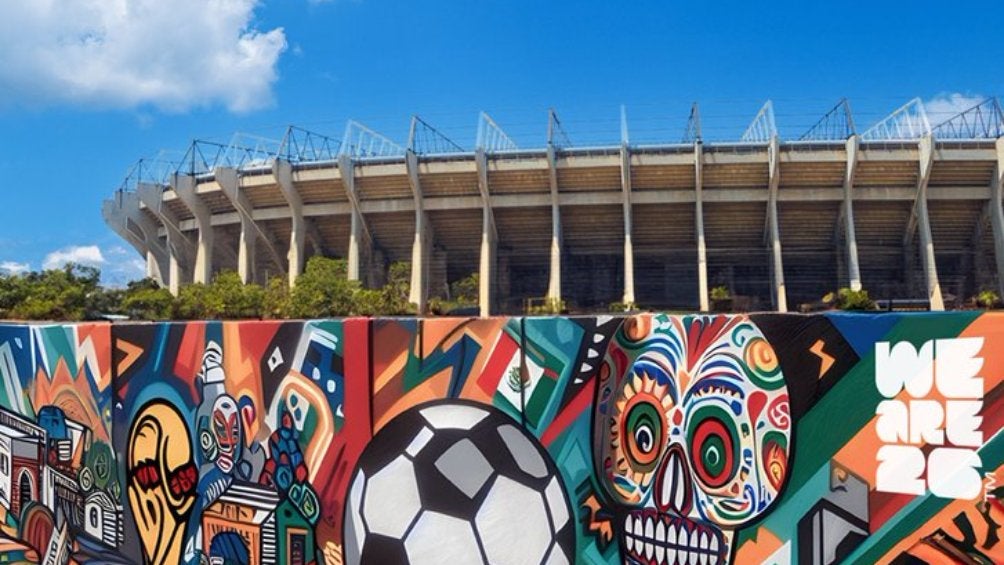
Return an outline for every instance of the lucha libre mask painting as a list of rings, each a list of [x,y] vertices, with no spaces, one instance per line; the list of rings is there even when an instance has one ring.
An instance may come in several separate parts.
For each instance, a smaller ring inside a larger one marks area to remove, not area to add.
[[[233,469],[236,461],[240,458],[243,445],[242,429],[237,403],[230,395],[225,395],[216,399],[212,412],[212,434],[217,450],[217,457],[215,462],[222,472],[229,474]]]
[[[745,316],[698,316],[674,317],[662,314],[628,317],[609,344],[599,372],[598,394],[593,421],[594,463],[600,485],[614,506],[611,511],[625,563],[652,565],[728,563],[731,558],[734,531],[762,515],[778,497],[786,475],[791,436],[788,394],[775,352],[758,328]]]

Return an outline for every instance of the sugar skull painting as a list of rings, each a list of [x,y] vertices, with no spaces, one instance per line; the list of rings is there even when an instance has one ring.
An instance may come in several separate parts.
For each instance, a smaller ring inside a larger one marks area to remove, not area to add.
[[[747,317],[643,315],[627,319],[610,342],[599,370],[599,387],[593,420],[594,462],[600,486],[608,499],[625,564],[728,563],[732,556],[734,531],[762,516],[777,499],[786,477],[792,428],[786,384],[773,349],[756,326]]]

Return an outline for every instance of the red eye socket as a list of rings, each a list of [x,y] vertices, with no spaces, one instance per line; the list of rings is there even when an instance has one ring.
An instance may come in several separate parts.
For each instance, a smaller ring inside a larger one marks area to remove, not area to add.
[[[690,457],[694,469],[699,478],[703,483],[712,488],[719,488],[725,485],[734,475],[736,461],[734,451],[733,437],[726,426],[716,418],[707,418],[699,423],[694,429],[691,439]]]

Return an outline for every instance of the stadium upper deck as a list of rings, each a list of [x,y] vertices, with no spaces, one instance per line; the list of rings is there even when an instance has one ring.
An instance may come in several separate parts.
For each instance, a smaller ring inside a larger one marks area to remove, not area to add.
[[[737,143],[703,143],[696,104],[681,142],[657,145],[631,144],[623,114],[621,143],[598,147],[570,146],[555,113],[550,114],[546,147],[521,150],[485,113],[480,116],[476,147],[466,151],[415,116],[407,143],[401,146],[353,121],[340,141],[292,126],[276,143],[239,134],[227,145],[194,141],[181,161],[141,160],[103,210],[105,221],[147,259],[148,274],[176,292],[180,283],[205,281],[220,269],[236,269],[244,280],[260,281],[279,273],[293,280],[313,253],[348,258],[349,277],[379,285],[388,262],[410,260],[413,303],[446,293],[448,282],[479,272],[482,314],[518,311],[527,297],[562,298],[574,308],[596,308],[617,301],[657,308],[709,309],[708,287],[726,286],[745,308],[787,310],[839,287],[866,288],[876,298],[921,298],[938,310],[991,285],[1004,295],[1004,218],[1001,189],[1004,166],[1004,114],[994,98],[932,126],[920,101],[915,99],[862,133],[857,132],[844,100],[798,140],[779,140],[771,103],[766,103]]]

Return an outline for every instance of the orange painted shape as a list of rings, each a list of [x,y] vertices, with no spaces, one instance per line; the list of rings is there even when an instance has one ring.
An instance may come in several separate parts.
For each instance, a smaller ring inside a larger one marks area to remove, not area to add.
[[[116,373],[121,375],[129,369],[135,361],[139,358],[142,353],[142,348],[123,339],[115,339],[116,348],[125,355],[120,361],[116,369]]]
[[[761,525],[758,529],[754,538],[744,543],[738,550],[736,554],[735,563],[763,563],[779,549],[783,545],[781,540],[772,532]]]

